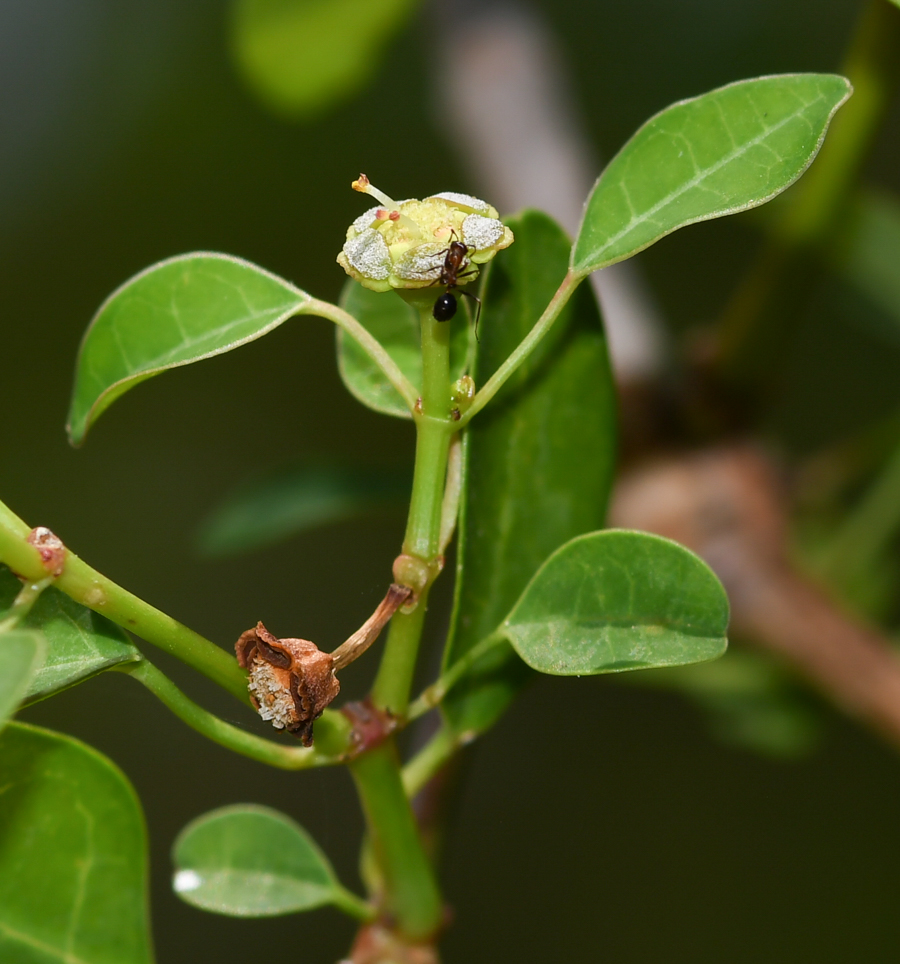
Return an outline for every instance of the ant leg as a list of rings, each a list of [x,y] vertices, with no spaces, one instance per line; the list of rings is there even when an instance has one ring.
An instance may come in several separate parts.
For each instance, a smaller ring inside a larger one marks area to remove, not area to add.
[[[460,289],[458,293],[465,296],[476,302],[477,306],[474,326],[475,330],[476,341],[480,342],[478,335],[478,326],[482,305],[480,298],[470,292]]]

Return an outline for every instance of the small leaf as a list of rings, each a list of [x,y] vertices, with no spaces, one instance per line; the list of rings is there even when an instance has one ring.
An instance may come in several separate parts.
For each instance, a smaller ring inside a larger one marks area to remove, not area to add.
[[[152,960],[147,915],[146,835],[140,805],[127,779],[107,758],[75,739],[38,728],[11,722],[0,736],[0,772],[3,776],[0,798],[0,960],[9,964],[149,964]]]
[[[311,528],[336,522],[390,505],[401,505],[410,488],[409,474],[371,467],[318,466],[296,465],[282,467],[256,478],[237,489],[205,521],[199,533],[200,549],[209,556],[222,556],[276,544]]]
[[[80,444],[91,425],[112,402],[138,383],[161,372],[224,353],[265,335],[288,319],[310,300],[308,295],[282,279],[242,259],[217,253],[192,253],[162,261],[131,278],[104,302],[87,330],[79,353],[74,390],[67,427],[72,444]]]
[[[40,668],[46,654],[46,644],[39,633],[20,630],[10,630],[0,634],[0,658],[4,670],[0,674],[0,730],[14,713],[27,694],[33,678]]]
[[[709,567],[693,553],[668,539],[646,533],[621,530],[608,530],[577,537],[556,551],[536,573],[501,628],[521,657],[534,669],[552,675],[588,675],[693,663],[721,656],[727,646],[728,603],[725,591]]]
[[[689,224],[742,211],[765,203],[799,178],[818,152],[833,114],[851,94],[850,82],[840,76],[825,74],[786,74],[736,82],[695,98],[676,103],[648,120],[616,155],[598,179],[587,202],[584,218],[572,254],[572,270],[583,275],[630,257],[670,233]]]
[[[459,531],[457,585],[452,626],[444,656],[445,670],[496,630],[546,557],[571,537],[601,527],[614,470],[616,425],[615,394],[597,305],[587,285],[579,289],[546,338],[495,399],[466,429],[466,472]],[[542,212],[528,211],[509,222],[517,242],[492,262],[486,280],[475,375],[476,384],[482,385],[531,328],[555,292],[567,269],[570,241],[560,227]],[[531,674],[505,641],[476,663],[445,699],[442,708],[456,732],[484,731],[498,718]]]
[[[43,665],[33,677],[25,698],[27,702],[35,702],[120,664],[140,660],[140,654],[120,628],[104,617],[82,606],[52,586],[44,590],[20,625],[22,630],[39,630],[46,640],[47,650]],[[22,585],[7,567],[0,565],[0,620],[16,596]]]
[[[382,49],[392,33],[399,29],[415,7],[415,0],[236,0],[233,10],[232,37],[235,58],[247,82],[271,109],[292,119],[308,116],[350,95],[363,86],[377,66]]]
[[[344,904],[347,893],[338,882],[328,861],[305,830],[284,814],[266,807],[247,804],[223,807],[203,815],[185,826],[173,846],[173,859],[177,869],[173,881],[174,890],[184,901],[205,910],[236,917],[266,917],[309,910],[330,903]]]
[[[380,342],[413,385],[420,390],[422,382],[422,363],[419,316],[416,310],[392,292],[374,292],[348,279],[341,294],[341,306]],[[346,387],[364,405],[381,413],[408,419],[412,417],[406,404],[380,370],[352,338],[339,328],[336,334],[339,370]],[[456,380],[465,372],[472,334],[465,322],[466,312],[461,310],[451,332],[451,379]],[[435,290],[435,299],[442,292]]]

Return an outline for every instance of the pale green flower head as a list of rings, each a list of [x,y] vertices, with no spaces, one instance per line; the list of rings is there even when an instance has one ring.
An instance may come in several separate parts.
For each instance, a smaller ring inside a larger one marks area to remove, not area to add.
[[[500,221],[496,208],[476,198],[452,192],[445,192],[420,200],[413,199],[396,202],[370,184],[365,174],[351,184],[355,190],[371,195],[381,203],[356,219],[347,231],[347,240],[336,260],[352,278],[371,290],[416,289],[434,285],[439,279],[450,243],[456,239],[467,246],[465,284],[477,277],[477,265],[485,263],[514,240],[511,230]]]

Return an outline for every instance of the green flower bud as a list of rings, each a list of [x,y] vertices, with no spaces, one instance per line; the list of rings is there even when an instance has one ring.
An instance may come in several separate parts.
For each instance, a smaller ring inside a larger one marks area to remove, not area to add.
[[[352,184],[354,189],[372,196],[382,203],[356,219],[347,231],[347,239],[337,260],[348,274],[364,286],[374,291],[386,291],[395,288],[424,288],[438,283],[451,240],[461,241],[467,248],[464,284],[474,280],[478,273],[477,265],[485,263],[514,240],[512,232],[499,219],[497,210],[485,202],[471,196],[450,192],[434,195],[421,201],[413,199],[397,202],[372,186],[364,174]]]

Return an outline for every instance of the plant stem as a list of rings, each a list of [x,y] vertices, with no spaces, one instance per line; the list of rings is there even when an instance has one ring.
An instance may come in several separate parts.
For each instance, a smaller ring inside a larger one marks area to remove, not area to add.
[[[0,623],[0,633],[7,631],[15,627],[29,612],[41,594],[54,580],[54,576],[48,576],[41,580],[35,581],[27,581],[17,595],[6,616]]]
[[[335,905],[349,915],[363,921],[372,921],[377,916],[377,912],[373,905],[358,896],[335,881],[334,901]]]
[[[193,667],[246,703],[250,704],[245,673],[238,665],[234,656],[112,582],[67,549],[64,572],[55,580],[54,585],[77,602],[105,616],[114,622]],[[39,581],[47,576],[38,551],[26,541],[31,528],[0,502],[0,560],[25,579]]]
[[[383,346],[351,315],[336,305],[312,298],[299,310],[298,314],[311,314],[328,319],[336,324],[355,340],[370,358],[381,370],[400,395],[412,413],[415,408],[418,396],[415,388]]]
[[[139,681],[169,709],[187,725],[209,739],[237,753],[271,766],[286,770],[297,770],[337,763],[339,759],[319,753],[315,747],[308,748],[283,746],[244,731],[222,720],[196,704],[190,699],[167,677],[149,661],[143,660],[135,663],[118,665],[115,670],[129,675]]]
[[[402,776],[403,785],[408,798],[412,799],[428,782],[436,774],[445,766],[461,746],[468,742],[465,738],[455,733],[446,723],[411,760],[403,767]]]
[[[475,663],[496,646],[505,642],[506,638],[501,631],[496,631],[481,641],[465,653],[462,657],[440,676],[438,680],[426,689],[422,693],[409,707],[407,714],[408,722],[415,719],[437,706],[448,692],[466,673]]]
[[[584,277],[569,270],[547,307],[530,332],[494,373],[482,388],[477,392],[471,405],[456,424],[456,428],[461,428],[490,401],[506,381],[529,356],[548,332],[578,285]]]
[[[419,589],[418,603],[410,613],[399,612],[394,616],[370,699],[376,707],[402,718],[407,708],[425,616],[429,585],[439,571],[442,505],[450,441],[456,426],[450,417],[451,401],[449,369],[449,324],[437,322],[432,316],[433,296],[429,291],[416,300],[414,295],[409,299],[420,312],[423,367],[422,397],[414,412],[417,434],[415,469],[407,528],[403,544],[403,554],[421,561],[429,577]],[[403,785],[394,739],[389,739],[350,763],[362,803],[377,872],[374,876],[383,883],[385,905],[400,932],[413,939],[426,939],[435,933],[442,919],[441,896]]]
[[[432,936],[442,921],[442,903],[433,870],[422,846],[414,816],[404,789],[393,741],[388,741],[359,757],[349,765],[358,789],[366,819],[369,837],[386,889],[384,896],[388,913],[396,919],[398,931],[415,940],[423,940]]]
[[[419,306],[422,333],[423,379],[420,413],[416,413],[417,442],[413,486],[403,552],[420,559],[430,566],[435,564],[440,554],[441,516],[450,442],[455,426],[450,417],[449,337],[451,325],[435,321],[431,311],[433,299],[429,294],[427,301]],[[372,701],[378,707],[398,716],[404,716],[408,703],[427,603],[427,585],[420,593],[417,607],[410,613],[398,612],[392,621],[384,653],[372,692]]]

